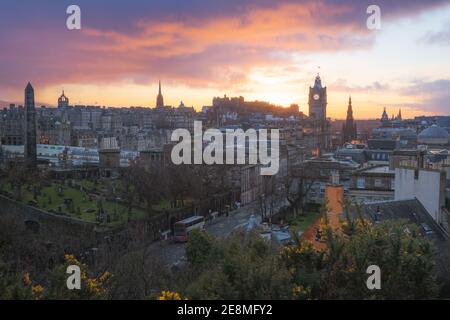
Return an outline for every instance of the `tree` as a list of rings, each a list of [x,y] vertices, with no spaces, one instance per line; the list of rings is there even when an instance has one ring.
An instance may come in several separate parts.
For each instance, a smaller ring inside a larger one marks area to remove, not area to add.
[[[127,221],[129,222],[131,221],[132,211],[138,196],[137,189],[135,185],[138,178],[139,173],[140,173],[139,169],[135,166],[131,166],[123,170],[122,177],[122,185],[120,191],[121,196],[123,200],[126,204],[127,210]]]
[[[108,284],[113,275],[107,271],[102,272],[99,276],[95,277],[90,276],[88,266],[77,259],[74,255],[66,254],[64,257],[64,262],[51,270],[47,277],[47,286],[40,286],[40,294],[39,299],[58,300],[98,300],[105,299],[109,296],[108,289],[109,289]],[[81,290],[68,290],[66,282],[68,275],[66,272],[68,265],[76,265],[80,268],[81,274]]]
[[[186,248],[186,256],[188,260],[194,269],[199,268],[205,267],[205,264],[209,262],[214,258],[213,256],[214,250],[216,246],[215,239],[211,236],[204,232],[196,230],[190,234],[190,240]]]
[[[46,281],[41,282],[33,279],[30,273],[26,271],[21,272],[15,272],[13,268],[10,268],[0,260],[0,300],[8,299],[21,300],[69,300],[73,299],[77,300],[104,299],[108,297],[108,283],[113,275],[106,271],[97,277],[93,277],[89,276],[87,266],[78,261],[73,255],[65,255],[63,263],[58,265],[45,274]],[[67,277],[66,268],[70,265],[76,265],[80,267],[81,273],[81,290],[68,290],[66,283]]]
[[[168,187],[167,186],[168,195],[171,201],[171,207],[175,208],[178,207],[178,201],[180,201],[182,206],[184,206],[184,202],[186,198],[192,194],[192,189],[194,188],[195,174],[192,166],[186,165],[171,165],[166,167],[164,171],[165,177],[163,178],[167,181]]]
[[[317,173],[314,169],[310,167],[306,167],[305,164],[302,164],[295,169],[295,174],[298,180],[298,191],[297,196],[295,199],[296,207],[300,209],[302,214],[303,210],[304,212],[307,197],[313,186],[317,180]]]
[[[318,299],[429,299],[437,296],[437,283],[435,278],[433,248],[431,243],[422,236],[415,225],[411,225],[403,221],[391,221],[379,224],[375,224],[363,219],[356,219],[350,223],[345,220],[341,230],[333,230],[327,225],[323,225],[322,237],[326,244],[326,250],[318,251],[309,244],[304,242],[298,247],[284,249],[282,254],[288,268],[292,274],[292,281],[297,285],[307,289],[311,298]],[[369,290],[365,284],[368,277],[367,268],[371,265],[378,265],[382,271],[381,290]]]
[[[113,270],[114,276],[111,283],[110,290],[110,295],[112,299],[142,299],[152,296],[157,291],[164,286],[169,270],[166,265],[161,262],[157,253],[150,250],[149,245],[143,248],[130,252],[115,260]]]
[[[266,221],[268,217],[272,215],[274,211],[275,192],[276,184],[275,180],[273,176],[262,176],[262,191],[258,197],[258,201],[260,213],[262,221]]]
[[[205,204],[209,209],[222,210],[223,208],[220,203],[212,200],[219,199],[223,199],[223,196],[229,195],[230,190],[227,178],[227,167],[219,165],[205,166],[201,166],[191,166],[192,173],[192,177],[190,185],[191,186],[191,190],[190,194],[194,201],[195,206],[198,208],[205,208]]]
[[[167,193],[167,181],[163,179],[161,171],[154,168],[150,168],[150,170],[146,170],[140,167],[135,167],[134,178],[134,186],[140,199],[142,199],[145,201],[148,215],[150,218],[154,212],[153,206],[157,205],[166,197]]]
[[[290,297],[292,291],[287,270],[281,267],[282,263],[275,252],[257,234],[235,233],[225,240],[214,239],[206,234],[199,232],[193,233],[187,249],[187,255],[189,263],[190,280],[182,291],[191,299],[281,299]]]
[[[22,187],[33,181],[33,177],[34,175],[31,170],[29,170],[26,166],[17,163],[11,162],[7,172],[8,172],[8,180],[11,184],[13,190],[15,194],[15,198],[19,201],[23,200],[22,199]]]

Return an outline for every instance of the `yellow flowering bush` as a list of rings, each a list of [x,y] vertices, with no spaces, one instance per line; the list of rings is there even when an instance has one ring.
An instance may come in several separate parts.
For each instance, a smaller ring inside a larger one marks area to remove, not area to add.
[[[65,262],[72,265],[78,265],[80,266],[81,264],[76,258],[73,254],[65,254],[64,257]]]
[[[292,290],[294,298],[297,299],[306,299],[310,298],[311,293],[309,288],[305,288],[305,287],[301,285],[296,285],[298,286],[294,286],[293,290]]]
[[[282,248],[280,252],[280,256],[281,260],[285,263],[288,269],[289,273],[293,274],[297,272],[298,267],[304,266],[307,267],[312,267],[316,262],[317,258],[321,256],[321,253],[317,252],[317,251],[311,243],[307,241],[302,241],[298,246],[286,247]]]
[[[23,294],[23,299],[33,299],[37,300],[48,299],[101,299],[106,297],[107,291],[107,285],[109,281],[113,276],[109,271],[105,271],[99,277],[90,277],[88,273],[88,267],[82,263],[72,254],[64,254],[64,263],[58,266],[51,271],[48,278],[49,282],[45,287],[42,285],[33,281],[29,272],[24,272],[19,280]],[[80,266],[81,290],[69,290],[66,285],[67,274],[66,272],[68,265],[75,265]]]
[[[164,301],[165,300],[182,300],[181,296],[180,294],[176,292],[166,291],[162,291],[160,295],[157,299],[158,300]]]
[[[36,285],[31,287],[32,294],[34,298],[34,299],[38,300],[42,299],[43,295],[44,289],[41,285]]]
[[[78,265],[82,271],[80,276],[82,281],[81,285],[82,289],[80,293],[84,298],[102,298],[107,292],[106,285],[108,281],[113,277],[112,273],[106,271],[96,278],[89,276],[87,270],[87,266],[79,261],[73,254],[67,254],[63,257],[67,265]]]

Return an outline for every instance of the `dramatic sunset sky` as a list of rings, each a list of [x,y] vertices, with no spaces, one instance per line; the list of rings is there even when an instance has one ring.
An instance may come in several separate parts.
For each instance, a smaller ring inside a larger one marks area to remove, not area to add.
[[[12,102],[22,103],[23,89],[29,80],[33,83],[38,103],[54,106],[62,88],[73,104],[83,104],[117,106],[155,106],[158,82],[161,78],[166,104],[177,106],[181,100],[199,109],[204,105],[210,105],[213,97],[242,95],[248,100],[263,100],[286,106],[296,102],[306,114],[308,89],[318,71],[328,89],[328,115],[337,118],[344,118],[348,97],[351,93],[356,118],[377,118],[385,105],[389,114],[396,113],[401,106],[404,116],[427,114],[450,114],[450,1],[430,0],[385,0],[381,1],[349,0],[247,0],[127,0],[73,0],[69,1],[41,0],[2,0],[0,6],[0,107]],[[371,3],[381,6],[382,30],[374,31],[366,29],[366,9]],[[82,30],[69,31],[66,27],[66,7],[74,3],[81,7]]]

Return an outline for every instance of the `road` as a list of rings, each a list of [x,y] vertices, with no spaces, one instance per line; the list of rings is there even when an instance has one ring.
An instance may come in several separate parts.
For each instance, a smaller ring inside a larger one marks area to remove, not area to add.
[[[259,213],[258,202],[254,202],[231,212],[228,217],[222,216],[205,225],[205,230],[212,235],[216,237],[223,238],[227,236],[238,226],[246,224],[252,215],[254,215],[258,223],[262,222]],[[172,266],[185,261],[185,254],[186,244],[174,243],[168,240],[169,241],[162,241],[152,244],[152,246],[155,251],[159,251],[160,256],[166,264]],[[276,212],[281,206],[280,204],[275,211]]]

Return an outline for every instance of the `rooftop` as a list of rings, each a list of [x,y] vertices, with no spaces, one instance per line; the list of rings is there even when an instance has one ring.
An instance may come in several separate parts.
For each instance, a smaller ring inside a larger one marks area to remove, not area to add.
[[[375,167],[371,167],[365,168],[359,171],[370,173],[395,173],[395,171],[389,168],[391,167],[388,166],[373,166]]]
[[[412,200],[389,201],[367,204],[363,205],[363,214],[374,221],[383,221],[395,219],[404,219],[418,226],[422,234],[427,237],[432,239],[441,241],[445,240],[445,236],[441,229],[429,214],[420,202],[416,199],[410,199]]]
[[[418,143],[437,145],[445,145],[449,143],[450,141],[450,135],[447,130],[444,129],[436,125],[432,125],[432,126],[422,131],[418,136]]]

